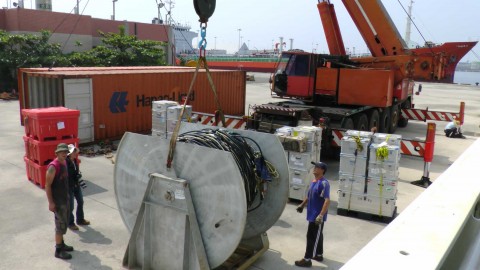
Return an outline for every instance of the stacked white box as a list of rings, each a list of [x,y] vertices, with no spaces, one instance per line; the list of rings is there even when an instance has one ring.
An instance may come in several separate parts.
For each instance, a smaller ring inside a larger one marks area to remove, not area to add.
[[[357,156],[340,153],[340,160],[339,173],[343,174],[347,174],[365,176],[366,174],[367,162],[367,158],[362,156]]]
[[[154,101],[152,104],[152,135],[157,136],[167,136],[168,134],[167,121],[167,111],[169,107],[178,106],[178,103],[174,101],[164,100],[157,100],[159,101]]]
[[[340,171],[339,175],[340,185],[340,191],[338,203],[338,208],[348,210],[362,212],[380,216],[387,216],[391,217],[394,213],[396,208],[396,198],[398,182],[398,173],[400,154],[401,136],[393,134],[385,134],[381,133],[371,134],[371,140],[366,145],[363,139],[367,136],[368,132],[363,132],[347,131],[347,141],[353,136],[360,136],[360,141],[363,147],[367,146],[364,150],[367,154],[357,152],[356,162],[352,153],[355,149],[350,141],[342,142],[342,152],[340,162]],[[388,157],[384,160],[377,159],[376,153],[378,148],[383,146],[388,148]],[[365,169],[368,169],[366,176]]]
[[[284,146],[289,166],[290,176],[290,187],[289,198],[299,200],[303,200],[306,194],[309,184],[314,177],[312,171],[313,166],[310,162],[319,162],[320,160],[321,145],[322,129],[317,127],[301,126],[293,128],[289,127],[284,127],[277,129],[275,134],[278,136],[280,141],[286,141],[285,138],[290,137],[291,141],[306,139],[306,148],[302,147],[302,152],[290,151]]]
[[[370,149],[370,161],[373,162],[385,162],[394,163],[398,164],[400,160],[401,156],[401,154],[400,147],[382,143],[380,144],[371,144]],[[376,156],[377,150],[377,149],[381,147],[386,147],[388,151],[388,156],[387,158],[382,160],[378,160]]]
[[[397,134],[391,134],[379,133],[375,133],[375,134],[373,137],[373,143],[376,144],[380,144],[384,142],[385,142],[389,145],[396,146],[400,147],[401,145],[402,136]]]
[[[395,212],[396,206],[396,199],[384,198],[377,196],[340,191],[339,193],[338,208],[353,211],[368,213],[379,216],[392,217]]]
[[[341,191],[357,193],[361,193],[360,194],[365,192],[365,177],[356,175],[339,173],[339,188]]]
[[[389,199],[396,199],[398,181],[396,180],[389,180],[378,178],[371,177],[369,176],[367,183],[367,194],[369,195],[376,196]]]

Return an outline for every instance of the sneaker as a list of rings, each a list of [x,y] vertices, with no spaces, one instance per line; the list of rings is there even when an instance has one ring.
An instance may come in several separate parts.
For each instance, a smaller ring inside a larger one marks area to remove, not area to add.
[[[80,230],[78,229],[80,228],[76,225],[75,224],[67,226],[70,227],[68,228],[74,231]]]
[[[55,252],[55,257],[60,259],[67,260],[71,259],[72,257],[72,255],[63,250],[59,250],[61,251],[56,252],[58,251]]]
[[[75,249],[71,246],[69,246],[64,243],[63,242],[61,249],[64,251],[70,252],[74,250]]]
[[[312,264],[311,260],[308,260],[308,261],[304,259],[302,259],[298,261],[295,261],[295,265],[301,267],[311,267],[312,265]]]
[[[90,225],[90,221],[83,219],[85,220],[79,221],[77,221],[77,224],[83,226],[81,225],[87,226],[85,225]]]
[[[311,259],[318,261],[319,262],[323,261],[323,256],[321,255],[317,255]]]

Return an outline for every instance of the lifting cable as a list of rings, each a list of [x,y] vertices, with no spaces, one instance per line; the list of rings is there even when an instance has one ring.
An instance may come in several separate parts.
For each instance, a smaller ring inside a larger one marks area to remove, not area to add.
[[[238,166],[239,170],[244,182],[247,206],[249,212],[259,207],[264,198],[266,191],[265,184],[280,176],[274,167],[264,157],[260,146],[252,139],[231,131],[226,130],[205,129],[201,130],[187,132],[178,136],[178,141],[230,152]],[[258,205],[251,207],[259,194],[260,197]]]
[[[179,117],[172,134],[167,162],[167,169],[170,169],[173,158],[181,122],[183,117],[188,100],[191,96],[192,89],[197,77],[200,66],[205,67],[207,78],[213,92],[217,110],[215,113],[216,117],[220,117],[223,127],[226,127],[224,114],[218,99],[216,88],[211,77],[206,58],[206,47],[207,43],[206,38],[206,30],[208,18],[212,15],[215,8],[215,0],[194,0],[195,9],[200,18],[201,35],[202,39],[199,43],[199,59],[197,63],[193,78],[190,84],[188,92],[183,104]]]

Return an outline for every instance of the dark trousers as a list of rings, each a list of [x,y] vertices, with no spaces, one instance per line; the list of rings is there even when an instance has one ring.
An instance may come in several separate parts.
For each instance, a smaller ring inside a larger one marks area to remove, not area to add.
[[[74,214],[73,216],[74,204],[74,197],[77,202],[76,217],[76,219],[77,223],[84,220],[83,204],[84,204],[82,191],[80,186],[76,186],[72,189],[70,189],[70,207],[69,222],[69,226],[74,225],[75,221]]]
[[[453,127],[455,128],[447,129],[444,130],[446,137],[455,138],[461,136],[461,134],[458,129],[459,128]]]
[[[307,243],[306,250],[304,258],[309,259],[313,258],[315,256],[319,255],[323,255],[323,232],[324,222],[319,225],[318,225],[313,222],[309,222],[306,238],[307,238]]]

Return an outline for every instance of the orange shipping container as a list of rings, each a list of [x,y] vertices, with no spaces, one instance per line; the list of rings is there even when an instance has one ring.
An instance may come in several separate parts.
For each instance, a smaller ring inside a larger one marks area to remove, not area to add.
[[[166,99],[180,102],[187,94],[194,72],[193,68],[159,67],[155,68],[147,67],[143,68],[115,68],[61,68],[57,70],[39,69],[19,69],[20,108],[37,108],[57,106],[62,106],[80,110],[79,131],[80,142],[88,142],[121,137],[125,131],[137,132],[141,133],[151,131],[152,117],[151,106],[153,101]],[[244,115],[246,87],[245,71],[234,71],[212,70],[211,75],[217,91],[221,106],[225,114],[239,116]],[[214,113],[217,108],[214,101],[214,96],[207,78],[205,71],[199,71],[189,102],[194,111],[209,113]]]

